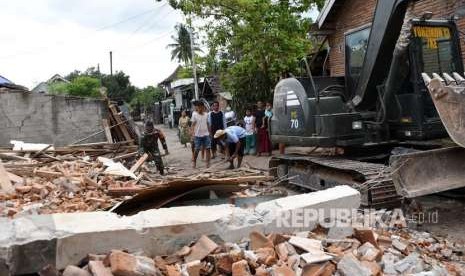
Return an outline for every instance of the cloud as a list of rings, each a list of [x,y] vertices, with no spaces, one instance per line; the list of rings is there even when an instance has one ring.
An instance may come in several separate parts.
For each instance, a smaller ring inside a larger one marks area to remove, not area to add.
[[[0,74],[19,84],[32,88],[36,84],[47,79],[56,73],[66,74],[76,69],[81,70],[99,64],[102,71],[109,74],[109,62],[108,51],[114,51],[114,70],[121,70],[131,76],[131,81],[138,86],[154,85],[170,74],[178,64],[170,60],[170,50],[165,48],[170,42],[175,23],[182,21],[182,15],[164,2],[160,3],[152,0],[101,0],[97,1],[87,0],[16,0],[2,2],[2,14],[0,21],[2,28],[0,60]]]

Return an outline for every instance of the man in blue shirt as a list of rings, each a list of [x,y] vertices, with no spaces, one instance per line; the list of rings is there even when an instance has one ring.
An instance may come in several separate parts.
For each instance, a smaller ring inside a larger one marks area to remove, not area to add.
[[[223,130],[217,130],[213,138],[218,140],[221,144],[227,144],[227,148],[229,153],[229,158],[228,160],[230,163],[229,169],[234,169],[234,165],[233,160],[237,157],[238,161],[237,165],[238,169],[241,165],[244,154],[246,131],[245,129],[239,126],[230,126]]]

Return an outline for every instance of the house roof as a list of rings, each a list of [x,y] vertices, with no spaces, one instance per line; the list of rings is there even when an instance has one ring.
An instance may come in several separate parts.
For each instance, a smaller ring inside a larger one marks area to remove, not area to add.
[[[4,77],[0,75],[0,85],[12,84],[14,83]]]
[[[334,11],[336,7],[342,5],[342,3],[345,1],[341,0],[326,0],[323,8],[317,18],[316,21],[318,28],[322,28],[325,23],[326,22],[327,22],[330,16]]]
[[[180,70],[183,68],[181,65],[177,65],[179,66],[165,79],[161,82],[160,81],[159,85],[166,83],[169,83],[176,79],[179,71]]]
[[[70,81],[69,81],[60,75],[58,74],[56,74],[51,77],[51,78],[44,82],[41,82],[32,89],[32,92],[41,93],[48,93],[49,91],[49,85],[54,83],[61,82],[70,83]]]

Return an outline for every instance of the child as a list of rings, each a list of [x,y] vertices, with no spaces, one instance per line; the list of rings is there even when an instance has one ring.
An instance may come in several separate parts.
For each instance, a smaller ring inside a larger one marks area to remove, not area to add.
[[[256,131],[255,118],[252,114],[250,109],[246,109],[246,116],[244,117],[244,121],[246,133],[245,140],[246,140],[245,151],[245,155],[249,154],[254,155],[256,152],[255,148],[256,146],[256,137],[255,135]]]

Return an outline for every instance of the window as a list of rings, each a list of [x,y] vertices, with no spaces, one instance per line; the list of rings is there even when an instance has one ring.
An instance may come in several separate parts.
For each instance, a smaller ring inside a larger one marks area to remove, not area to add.
[[[440,26],[414,26],[414,35],[421,46],[422,60],[423,65],[422,72],[425,72],[431,75],[433,73],[451,73],[457,70],[454,60],[454,44],[452,41],[451,33],[449,28]]]
[[[352,32],[346,35],[345,40],[345,47],[346,69],[347,83],[349,91],[353,92],[355,90],[358,80],[360,76],[363,65],[365,58],[371,28],[368,27],[363,29]]]

